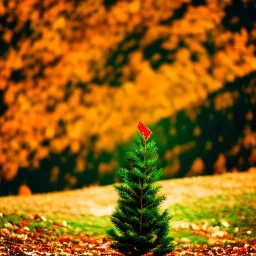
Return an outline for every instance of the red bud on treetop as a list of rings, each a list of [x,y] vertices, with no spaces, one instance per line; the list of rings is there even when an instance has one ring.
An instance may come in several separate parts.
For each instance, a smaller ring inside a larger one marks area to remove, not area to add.
[[[152,132],[144,123],[140,121],[138,124],[138,129],[139,133],[143,136],[144,140],[145,143],[149,138],[151,136]]]

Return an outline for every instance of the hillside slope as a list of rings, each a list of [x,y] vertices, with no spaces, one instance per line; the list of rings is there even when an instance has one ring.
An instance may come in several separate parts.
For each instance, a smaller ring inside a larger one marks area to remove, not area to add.
[[[21,196],[23,197],[14,196],[0,197],[0,212],[7,214],[19,214],[36,213],[50,218],[60,214],[71,214],[75,216],[84,215],[91,215],[98,216],[109,215],[114,208],[117,197],[116,193],[112,185],[99,187],[92,187],[71,191],[60,192],[41,194],[37,194],[30,196]],[[175,204],[184,202],[188,200],[193,201],[204,198],[221,195],[233,196],[248,192],[249,193],[256,193],[256,174],[255,170],[250,172],[242,173],[230,173],[217,176],[204,176],[188,178],[167,180],[159,182],[162,186],[162,193],[166,195],[165,207],[170,207]]]
[[[58,255],[121,255],[109,248],[109,240],[106,236],[106,229],[112,226],[110,219],[110,215],[115,206],[117,195],[112,185],[103,187],[91,187],[78,190],[34,195],[21,197],[11,196],[0,198],[0,255]],[[172,216],[171,225],[171,235],[175,238],[176,250],[169,255],[196,255],[201,252],[205,255],[212,255],[216,252],[220,255],[244,255],[256,253],[256,241],[255,237],[256,231],[256,172],[253,170],[245,173],[232,173],[215,176],[198,177],[161,181],[162,191],[167,197],[163,207],[168,208]]]

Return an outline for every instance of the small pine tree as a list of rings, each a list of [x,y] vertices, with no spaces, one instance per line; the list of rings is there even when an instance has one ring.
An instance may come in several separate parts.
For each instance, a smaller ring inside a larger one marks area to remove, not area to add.
[[[119,197],[117,207],[111,217],[112,223],[116,226],[108,231],[108,235],[113,240],[111,247],[126,255],[133,256],[141,256],[152,251],[154,256],[161,256],[165,255],[173,250],[172,238],[168,236],[169,230],[169,222],[170,218],[167,211],[168,210],[160,211],[160,206],[166,197],[158,194],[161,187],[156,183],[163,174],[163,170],[156,167],[158,157],[156,143],[152,140],[148,142],[151,132],[148,127],[139,121],[138,128],[142,136],[134,143],[134,151],[128,153],[128,158],[130,169],[122,168],[118,170],[118,174],[122,177],[122,182],[114,187],[118,193]]]

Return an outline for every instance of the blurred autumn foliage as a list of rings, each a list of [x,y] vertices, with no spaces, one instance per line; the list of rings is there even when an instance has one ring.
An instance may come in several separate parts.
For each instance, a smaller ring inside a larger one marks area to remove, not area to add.
[[[189,106],[205,101],[209,94],[221,89],[229,82],[234,82],[237,78],[246,76],[256,70],[256,8],[253,0],[202,0],[198,1],[190,0],[165,1],[161,0],[32,0],[0,0],[0,183],[5,184],[17,179],[16,186],[37,174],[33,170],[41,170],[40,184],[30,181],[31,192],[45,190],[44,184],[52,184],[52,189],[70,188],[89,184],[109,175],[115,170],[122,154],[122,145],[131,139],[135,132],[134,126],[139,120],[152,125],[168,119]],[[215,109],[220,111],[233,104],[233,94],[228,93],[215,100]],[[205,162],[198,156],[190,169],[201,173],[205,168]],[[174,155],[169,148],[175,145],[166,145],[165,160]],[[218,164],[214,165],[216,170],[225,162],[220,152]],[[171,127],[165,137],[172,137],[176,131]],[[193,131],[196,137],[202,132],[197,126]],[[255,112],[248,111],[248,118],[253,120]],[[174,157],[178,168],[180,162]],[[7,188],[7,193],[15,193]]]
[[[256,165],[256,124],[255,120],[256,106],[256,71],[251,74],[235,80],[235,82],[227,83],[225,87],[209,95],[206,100],[178,112],[170,118],[164,118],[156,124],[156,136],[161,145],[159,153],[164,156],[161,160],[161,165],[165,167],[165,178],[191,176],[206,174],[220,174],[226,172],[230,172],[245,171]],[[163,136],[169,133],[172,136]]]

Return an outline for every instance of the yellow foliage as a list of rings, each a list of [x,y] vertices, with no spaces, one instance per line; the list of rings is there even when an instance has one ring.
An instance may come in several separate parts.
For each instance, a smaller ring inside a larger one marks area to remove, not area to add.
[[[114,160],[110,161],[112,162],[106,163],[102,162],[99,166],[99,172],[102,176],[102,173],[104,176],[104,174],[113,172],[117,167],[117,162]]]
[[[50,174],[50,182],[53,183],[57,183],[58,181],[59,174],[60,172],[59,168],[56,166],[52,168]]]
[[[201,175],[203,172],[205,168],[205,165],[202,159],[198,157],[193,161],[193,162],[190,169],[186,175],[188,177]]]
[[[233,105],[233,95],[231,93],[227,92],[220,94],[216,97],[214,102],[214,106],[217,111],[228,108],[229,107]]]
[[[217,174],[225,173],[227,171],[226,168],[226,162],[225,155],[222,153],[220,153],[214,164],[214,173]]]
[[[179,158],[178,157],[173,159],[172,159],[171,163],[166,167],[164,173],[164,177],[168,178],[173,177],[179,172],[181,167],[180,164]]]
[[[76,153],[78,153],[80,149],[80,145],[79,141],[74,141],[73,143],[72,141],[70,148],[71,152],[75,154]]]
[[[129,140],[134,133],[134,124],[141,120],[146,123],[151,124],[171,115],[176,111],[207,97],[208,93],[223,87],[225,83],[256,70],[255,45],[252,40],[256,38],[256,25],[251,32],[242,27],[240,31],[232,32],[223,26],[222,21],[226,14],[224,9],[231,4],[231,0],[220,1],[208,0],[205,6],[193,6],[190,0],[167,1],[161,0],[128,0],[118,1],[107,10],[101,0],[78,1],[26,0],[26,5],[21,1],[11,0],[5,4],[0,1],[0,17],[6,19],[7,26],[0,24],[1,40],[8,44],[0,59],[0,87],[7,110],[0,116],[0,163],[3,167],[3,176],[9,180],[15,176],[20,167],[40,168],[40,161],[53,153],[61,154],[64,150],[69,149],[71,154],[77,154],[76,171],[86,170],[86,155],[89,150],[94,150],[97,156],[103,151],[113,152],[119,143]],[[226,106],[223,105],[223,99],[216,99],[216,108],[225,108],[231,101],[230,95],[226,95],[224,99]],[[174,18],[176,13],[184,4],[188,5],[181,18]],[[167,154],[175,156],[185,149],[180,146]],[[88,143],[93,135],[97,138],[94,144]],[[149,47],[156,43],[161,50]],[[196,137],[201,132],[194,130]],[[49,141],[49,146],[44,145],[44,141]],[[161,63],[165,58],[169,61]],[[154,63],[160,63],[156,68]],[[171,130],[172,135],[177,131]],[[206,148],[211,148],[209,143]]]
[[[49,153],[49,149],[46,147],[42,147],[44,146],[40,147],[37,151],[37,155],[36,158],[40,160],[41,159],[43,159],[47,157]]]
[[[19,167],[17,163],[14,163],[10,161],[12,160],[7,159],[11,162],[9,162],[5,163],[4,168],[3,177],[4,175],[5,180],[9,181],[11,180],[17,175],[18,171],[18,167]]]
[[[19,196],[28,196],[32,195],[32,191],[31,190],[26,184],[21,184],[23,185],[19,186],[18,193]]]

